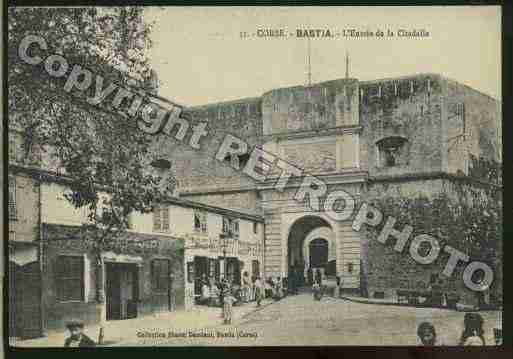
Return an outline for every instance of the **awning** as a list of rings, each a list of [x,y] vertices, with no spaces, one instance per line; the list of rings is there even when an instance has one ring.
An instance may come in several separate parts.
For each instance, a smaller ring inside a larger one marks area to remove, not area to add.
[[[135,256],[124,254],[117,254],[111,251],[103,253],[102,254],[103,261],[109,262],[124,263],[132,263],[139,264],[143,262],[143,258],[140,256]]]
[[[38,261],[38,247],[33,245],[26,245],[22,244],[18,245],[12,246],[10,250],[9,256],[9,260],[15,263],[20,266],[23,266],[30,263]]]

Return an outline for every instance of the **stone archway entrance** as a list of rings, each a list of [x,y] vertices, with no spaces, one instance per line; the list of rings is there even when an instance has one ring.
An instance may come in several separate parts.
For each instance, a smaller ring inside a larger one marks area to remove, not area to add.
[[[290,228],[288,239],[287,254],[288,274],[289,278],[294,278],[298,286],[309,285],[308,274],[310,267],[314,272],[318,269],[325,275],[335,275],[336,267],[336,250],[334,234],[331,225],[323,217],[312,215],[306,215],[296,220]]]

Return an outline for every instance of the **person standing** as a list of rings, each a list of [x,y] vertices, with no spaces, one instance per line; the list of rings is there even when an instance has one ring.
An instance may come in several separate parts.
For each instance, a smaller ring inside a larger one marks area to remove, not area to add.
[[[255,298],[257,303],[257,307],[259,307],[261,304],[262,299],[264,295],[264,288],[261,281],[260,277],[257,277],[255,281],[254,287],[255,289]]]
[[[340,278],[338,275],[336,278],[336,282],[334,290],[334,296],[335,298],[339,298],[340,296]]]
[[[313,292],[314,300],[316,300],[320,301],[322,297],[322,293],[320,285],[318,282],[314,282],[313,286],[312,287]]]
[[[233,304],[236,300],[231,293],[232,292],[228,289],[227,289],[224,295],[223,312],[224,324],[231,324],[233,313]]]
[[[242,302],[246,303],[249,302],[250,298],[250,280],[249,275],[247,271],[244,271],[242,281]]]
[[[307,271],[307,279],[308,283],[306,284],[310,285],[308,286],[313,285],[314,281],[313,280],[313,270],[310,266]]]
[[[461,337],[460,341],[460,345],[467,346],[482,346],[486,345],[485,343],[483,325],[483,320],[482,316],[478,313],[466,313],[464,317],[464,328]]]
[[[320,286],[322,287],[322,274],[320,268],[317,268],[316,271],[315,280],[319,285]]]

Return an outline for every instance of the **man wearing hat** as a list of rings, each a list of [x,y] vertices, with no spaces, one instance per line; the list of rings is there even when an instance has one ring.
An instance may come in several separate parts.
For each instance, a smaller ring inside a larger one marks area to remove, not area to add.
[[[95,342],[86,335],[82,333],[84,326],[83,322],[78,320],[72,320],[65,324],[70,333],[70,337],[65,340],[64,347],[92,347],[96,346]]]

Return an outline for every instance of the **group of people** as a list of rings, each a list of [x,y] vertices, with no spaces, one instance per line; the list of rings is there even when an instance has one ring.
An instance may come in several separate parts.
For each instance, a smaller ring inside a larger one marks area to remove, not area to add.
[[[228,292],[234,299],[234,305],[256,301],[258,304],[262,299],[264,295],[264,289],[260,278],[257,275],[250,280],[246,272],[245,271],[241,285],[234,282],[232,278],[228,278],[222,277],[218,282],[211,276],[208,280],[205,274],[201,279],[199,285],[201,292],[197,300],[198,304],[206,305],[216,307],[220,306],[224,304],[224,298]]]
[[[482,316],[478,313],[466,313],[464,317],[464,326],[458,345],[465,346],[483,346],[487,344],[484,337],[483,320]],[[417,334],[421,345],[426,346],[440,346],[447,345],[437,335],[434,325],[429,322],[423,322],[418,325]],[[502,343],[495,343],[496,345],[500,345]]]
[[[203,276],[200,283],[201,293],[197,303],[214,307],[223,307],[224,324],[230,324],[232,319],[233,310],[232,306],[255,301],[258,307],[265,296],[265,287],[260,277],[255,276],[250,280],[247,272],[244,272],[241,285],[234,283],[233,278],[221,278],[218,282],[212,277],[207,280],[206,275]]]

